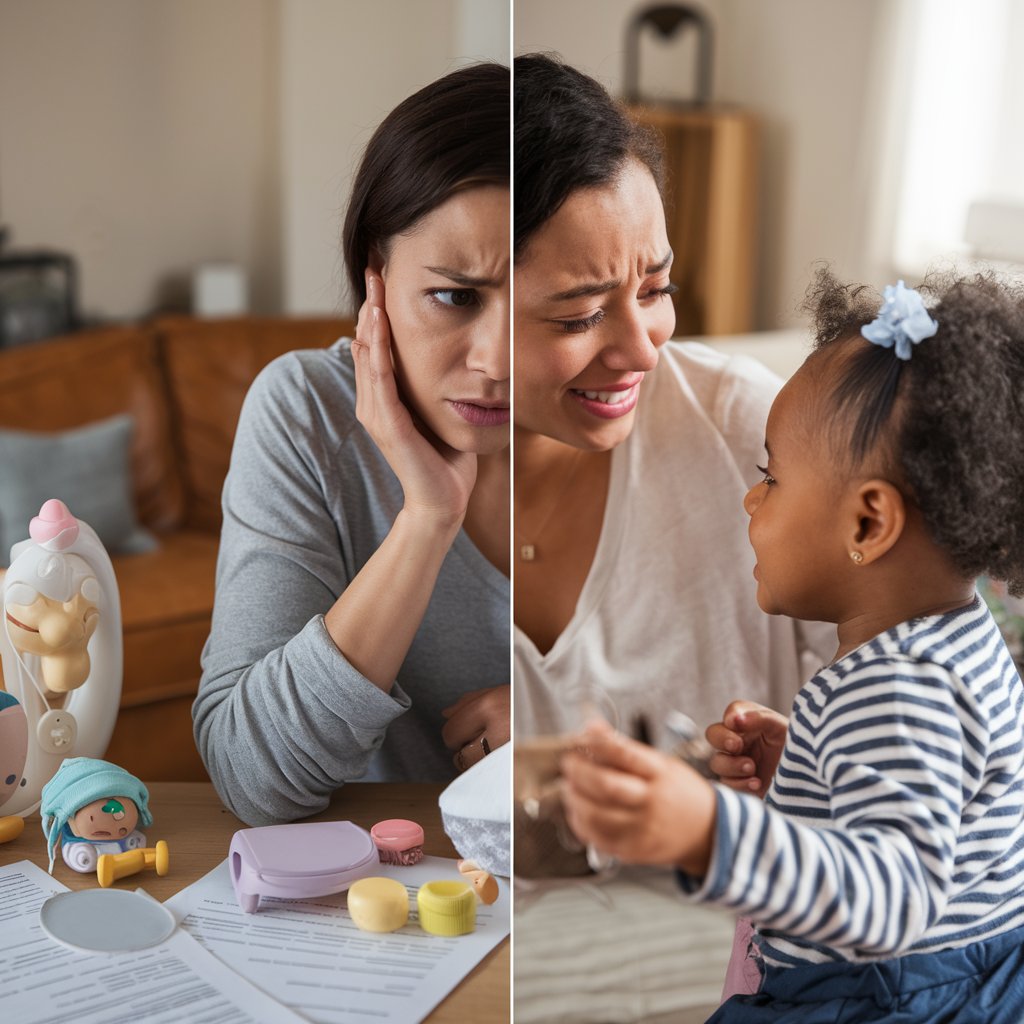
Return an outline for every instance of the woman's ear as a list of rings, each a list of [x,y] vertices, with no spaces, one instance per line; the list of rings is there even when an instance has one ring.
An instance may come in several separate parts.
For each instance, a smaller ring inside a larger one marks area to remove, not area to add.
[[[859,564],[869,564],[886,554],[899,540],[906,526],[907,512],[903,494],[892,484],[879,478],[864,482],[859,486],[854,497],[856,522],[850,540],[851,558],[856,551],[862,557],[853,559]]]
[[[376,246],[372,246],[369,251],[367,264],[369,269],[375,273],[383,277],[385,264],[385,260]]]

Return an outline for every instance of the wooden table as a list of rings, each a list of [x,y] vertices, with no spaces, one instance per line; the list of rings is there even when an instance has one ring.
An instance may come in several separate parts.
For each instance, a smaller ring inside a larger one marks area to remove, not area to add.
[[[232,834],[244,825],[222,805],[210,783],[151,783],[150,808],[155,822],[146,832],[149,845],[165,838],[170,848],[170,872],[162,878],[150,871],[117,881],[114,886],[132,889],[140,886],[161,902],[200,878],[226,857]],[[443,787],[439,784],[351,783],[336,793],[328,810],[310,820],[348,819],[368,829],[377,821],[389,818],[406,818],[421,822],[425,831],[425,854],[444,857],[458,856],[442,827],[437,800]],[[433,1024],[503,1024],[510,1020],[510,961],[508,938],[495,948],[426,1019]],[[27,859],[46,870],[48,863],[38,812],[27,819],[24,832],[15,840],[0,846],[0,866]],[[53,876],[73,890],[97,887],[96,873],[78,873],[69,868],[57,853]]]

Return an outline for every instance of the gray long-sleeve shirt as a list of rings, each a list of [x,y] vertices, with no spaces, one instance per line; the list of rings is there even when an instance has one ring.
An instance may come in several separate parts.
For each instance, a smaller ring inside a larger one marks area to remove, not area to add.
[[[442,711],[466,692],[509,682],[509,583],[461,530],[446,557],[425,614],[390,694],[383,693],[348,662],[329,637],[322,617],[383,541],[403,503],[402,487],[371,438],[356,420],[354,371],[348,342],[343,339],[328,349],[291,352],[272,363],[255,379],[243,406],[223,494],[223,521],[212,629],[202,657],[203,674],[193,712],[197,744],[217,790],[228,807],[252,825],[306,817],[325,807],[332,792],[349,779],[446,781],[455,775],[450,755],[441,741]]]

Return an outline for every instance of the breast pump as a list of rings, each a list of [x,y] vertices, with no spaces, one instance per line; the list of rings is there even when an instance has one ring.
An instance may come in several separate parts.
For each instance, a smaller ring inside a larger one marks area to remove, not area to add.
[[[4,690],[0,690],[0,815],[28,815],[39,805],[42,789],[67,757],[102,757],[112,734],[119,705],[123,667],[120,601],[111,561],[97,535],[88,524],[75,518],[61,500],[49,499],[30,523],[29,538],[11,547],[11,564],[2,581],[3,619],[0,640]]]

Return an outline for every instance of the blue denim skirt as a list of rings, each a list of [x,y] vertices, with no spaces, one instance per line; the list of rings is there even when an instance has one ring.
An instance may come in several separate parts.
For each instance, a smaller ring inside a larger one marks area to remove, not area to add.
[[[719,1008],[706,1024],[920,1024],[1024,1024],[1024,927],[965,947],[933,953],[910,954],[896,959],[873,962],[812,965],[792,968],[767,967],[758,993],[732,997]]]

